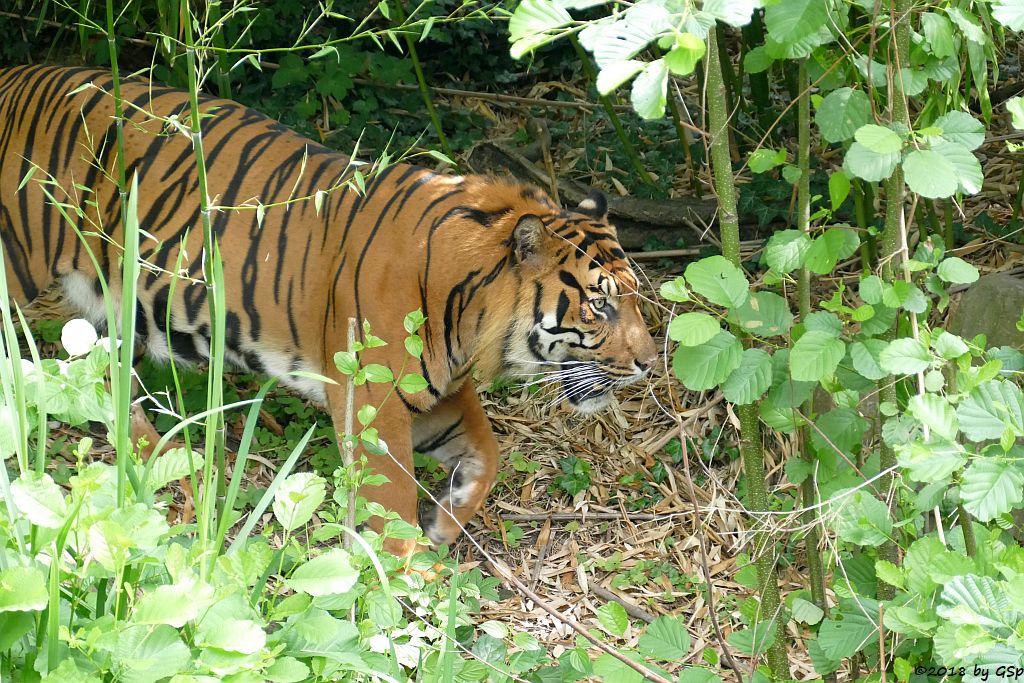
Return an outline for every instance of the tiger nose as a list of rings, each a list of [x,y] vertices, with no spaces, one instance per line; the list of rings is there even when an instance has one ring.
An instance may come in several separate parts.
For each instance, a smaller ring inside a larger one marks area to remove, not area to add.
[[[639,372],[647,372],[654,364],[657,358],[656,354],[642,359],[634,359],[634,364]]]

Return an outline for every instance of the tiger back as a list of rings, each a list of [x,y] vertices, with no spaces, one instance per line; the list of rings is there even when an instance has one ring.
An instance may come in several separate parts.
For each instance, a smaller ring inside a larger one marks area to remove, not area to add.
[[[337,431],[344,426],[344,379],[333,364],[334,353],[347,348],[348,318],[370,321],[377,337],[402,340],[404,315],[419,308],[426,317],[418,371],[427,381],[427,389],[413,394],[370,382],[357,387],[356,404],[380,406],[374,422],[389,452],[368,455],[371,467],[390,482],[360,491],[423,529],[434,543],[450,543],[483,502],[497,471],[498,447],[469,376],[475,366],[484,379],[503,374],[546,374],[560,381],[566,402],[583,412],[603,408],[615,388],[644,378],[657,354],[637,306],[637,283],[608,219],[603,197],[594,194],[573,211],[562,211],[538,189],[482,176],[446,176],[413,165],[396,164],[370,172],[363,191],[346,182],[354,171],[351,160],[236,102],[203,97],[200,104],[213,233],[222,255],[226,298],[225,358],[237,367],[265,373],[329,409]],[[56,281],[83,316],[102,324],[106,312],[97,268],[117,293],[122,246],[121,197],[116,184],[117,128],[110,75],[91,69],[28,66],[0,70],[0,232],[9,291],[16,302],[26,304]],[[211,325],[202,268],[203,240],[193,139],[182,124],[189,115],[188,92],[140,81],[121,83],[126,177],[138,176],[141,274],[136,302],[138,343],[153,356],[201,363],[209,358]],[[450,475],[418,511],[413,449],[438,459]],[[398,343],[366,350],[361,360],[386,366],[398,375],[409,359]],[[392,551],[408,555],[416,545],[405,540],[388,542]],[[308,373],[324,374],[338,384],[310,380]]]

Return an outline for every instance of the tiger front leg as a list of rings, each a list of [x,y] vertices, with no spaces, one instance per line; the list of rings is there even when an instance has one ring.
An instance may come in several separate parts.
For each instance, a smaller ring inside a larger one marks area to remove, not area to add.
[[[437,545],[452,543],[457,539],[465,525],[482,506],[494,482],[497,471],[499,448],[488,419],[480,403],[472,382],[466,380],[457,391],[443,400],[428,413],[416,416],[413,425],[414,449],[437,460],[448,470],[448,476],[432,493],[433,500],[429,497],[421,502],[420,522],[425,534]]]
[[[359,488],[358,494],[396,513],[405,521],[413,525],[417,525],[417,484],[414,477],[411,431],[412,419],[405,407],[393,395],[385,400],[386,392],[381,386],[369,383],[355,388],[354,411],[363,405],[373,405],[379,409],[372,423],[388,450],[383,454],[366,453],[368,470],[384,476],[389,480],[381,485],[370,485]],[[345,385],[328,385],[327,396],[330,412],[339,444],[345,435],[347,402]],[[384,543],[384,549],[398,557],[409,557],[419,550],[415,539],[399,539],[387,538]],[[367,522],[378,534],[383,530],[384,520],[375,516]],[[356,454],[357,460],[364,451],[361,447]],[[353,420],[356,430],[359,423]]]

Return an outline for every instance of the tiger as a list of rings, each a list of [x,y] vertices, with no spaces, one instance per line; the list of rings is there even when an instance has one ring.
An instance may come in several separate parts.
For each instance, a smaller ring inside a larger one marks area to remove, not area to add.
[[[427,387],[412,394],[390,384],[363,383],[355,387],[354,406],[380,406],[373,421],[387,452],[358,447],[370,469],[388,480],[358,493],[420,528],[433,545],[452,544],[483,504],[499,469],[499,447],[472,380],[543,374],[561,381],[561,394],[570,407],[585,414],[605,408],[616,389],[647,377],[659,354],[639,309],[639,284],[609,218],[606,197],[595,191],[571,210],[560,209],[544,191],[512,180],[480,175],[451,176],[405,162],[376,167],[353,184],[353,160],[238,102],[202,95],[200,116],[210,198],[218,208],[209,217],[220,248],[225,286],[225,361],[241,369],[266,374],[330,412],[336,434],[344,432],[348,383],[333,361],[336,352],[348,349],[349,319],[372,322],[373,334],[384,340],[403,340],[405,315],[418,309],[425,318],[418,370]],[[82,316],[103,326],[106,311],[97,267],[115,294],[120,291],[122,200],[117,184],[117,127],[111,74],[83,67],[23,66],[0,70],[0,232],[10,299],[24,306],[53,284]],[[121,79],[125,177],[138,176],[139,257],[146,265],[138,282],[136,341],[152,358],[202,364],[210,357],[211,321],[203,270],[199,185],[192,137],[172,124],[189,118],[189,92],[139,79]],[[438,460],[448,478],[420,503],[413,467],[414,451]],[[397,377],[411,357],[399,343],[364,349],[359,362],[384,365]],[[72,208],[63,218],[37,182],[25,182],[34,167],[48,178],[55,200]],[[387,539],[384,548],[406,558],[421,548],[416,539]],[[263,217],[248,209],[255,201],[266,208]],[[318,197],[320,201],[287,202],[294,197]],[[369,525],[380,532],[382,520],[374,516]],[[171,284],[175,268],[185,278]]]

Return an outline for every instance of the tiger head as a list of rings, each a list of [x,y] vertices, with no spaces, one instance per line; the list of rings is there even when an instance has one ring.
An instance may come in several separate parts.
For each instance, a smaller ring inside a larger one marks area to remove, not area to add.
[[[590,413],[601,410],[609,403],[613,390],[645,378],[658,357],[657,348],[639,311],[638,281],[618,241],[615,228],[607,222],[607,204],[603,195],[594,191],[572,211],[551,210],[541,215],[524,214],[519,218],[510,241],[522,285],[513,324],[506,335],[504,349],[506,372],[521,376],[539,375],[542,382],[560,382],[560,397],[579,412]]]

